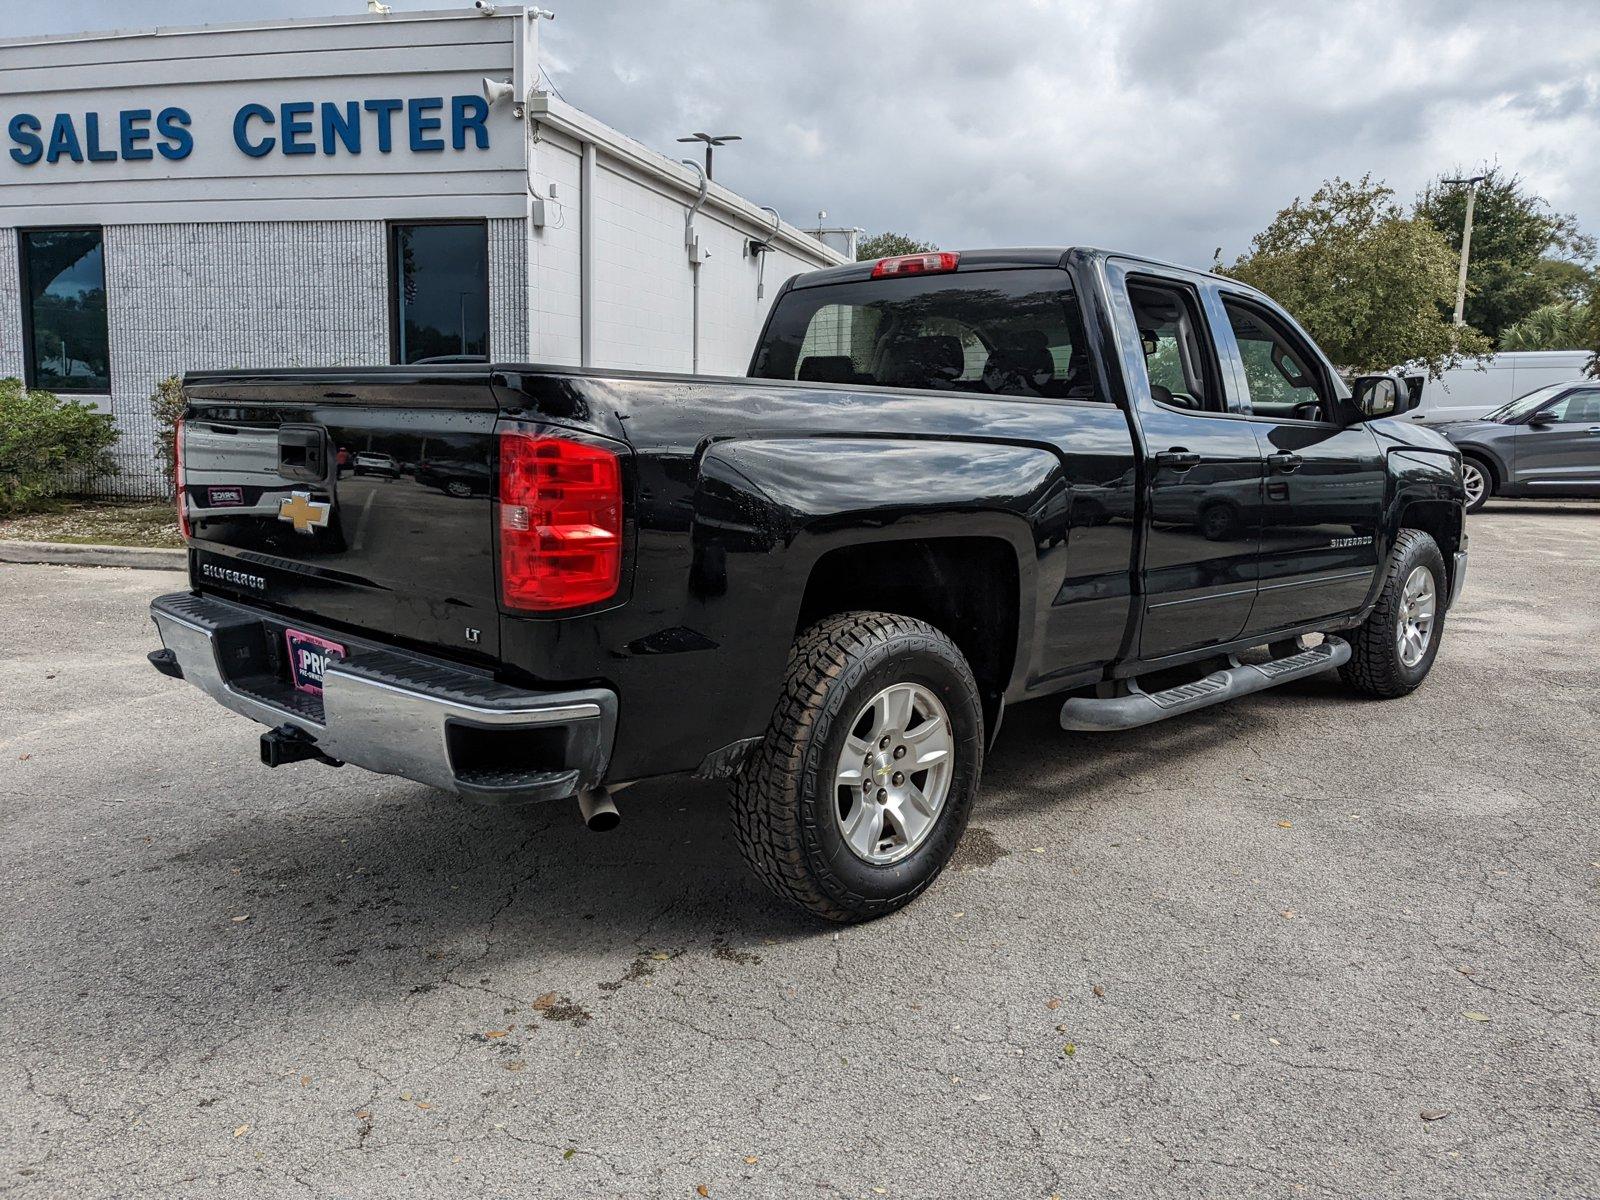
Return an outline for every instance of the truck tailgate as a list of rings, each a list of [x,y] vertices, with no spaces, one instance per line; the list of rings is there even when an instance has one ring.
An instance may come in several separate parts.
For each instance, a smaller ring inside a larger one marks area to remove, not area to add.
[[[199,586],[323,626],[361,631],[467,660],[492,661],[499,649],[492,499],[497,406],[487,370],[397,371],[355,375],[313,371],[264,376],[197,376],[185,382],[189,403],[182,439],[183,490]]]

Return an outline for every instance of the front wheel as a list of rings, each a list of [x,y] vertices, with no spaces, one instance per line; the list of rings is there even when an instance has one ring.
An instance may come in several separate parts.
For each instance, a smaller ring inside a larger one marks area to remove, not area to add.
[[[826,920],[853,922],[880,917],[909,903],[935,879],[951,856],[964,830],[981,775],[983,747],[980,695],[968,663],[948,637],[924,621],[886,613],[860,612],[832,616],[804,631],[791,650],[785,688],[766,734],[733,781],[733,814],[740,848],[760,878],[779,896]]]
[[[1389,556],[1384,586],[1368,619],[1352,633],[1352,657],[1340,670],[1342,679],[1359,691],[1379,698],[1393,698],[1412,693],[1426,677],[1436,657],[1442,633],[1448,594],[1448,581],[1442,553],[1432,537],[1418,529],[1401,529]]]
[[[1463,486],[1465,494],[1465,511],[1471,513],[1481,509],[1493,492],[1493,482],[1491,470],[1479,460],[1468,456],[1463,458],[1462,465]]]

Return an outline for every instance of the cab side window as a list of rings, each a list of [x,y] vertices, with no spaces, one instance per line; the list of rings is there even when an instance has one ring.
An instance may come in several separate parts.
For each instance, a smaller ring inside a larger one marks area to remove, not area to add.
[[[1297,337],[1293,336],[1286,325],[1252,305],[1244,304],[1224,295],[1223,303],[1243,361],[1252,413],[1271,417],[1325,420],[1330,410],[1316,364]]]
[[[1199,313],[1198,298],[1187,287],[1149,280],[1130,280],[1127,291],[1139,332],[1151,394],[1159,404],[1200,412],[1221,412],[1224,407],[1208,348],[1208,335]]]

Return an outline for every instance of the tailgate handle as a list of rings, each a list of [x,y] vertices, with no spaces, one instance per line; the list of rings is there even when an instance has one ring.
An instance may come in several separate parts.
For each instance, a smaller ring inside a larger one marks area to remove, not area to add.
[[[317,425],[282,425],[278,432],[278,473],[285,478],[305,482],[320,483],[326,481],[330,468],[329,440],[325,429]]]

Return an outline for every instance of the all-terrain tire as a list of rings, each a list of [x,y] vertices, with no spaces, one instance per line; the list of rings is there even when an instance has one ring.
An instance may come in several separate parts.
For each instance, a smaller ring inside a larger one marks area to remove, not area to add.
[[[1377,603],[1367,620],[1348,636],[1353,650],[1350,660],[1339,669],[1342,680],[1358,691],[1377,698],[1396,698],[1411,693],[1423,682],[1432,666],[1443,636],[1449,585],[1443,555],[1431,536],[1420,530],[1402,528],[1388,558],[1385,581]],[[1397,635],[1403,607],[1406,582],[1420,566],[1431,573],[1435,606],[1427,647],[1419,660],[1412,665],[1403,661]]]
[[[766,734],[732,780],[732,808],[737,840],[754,871],[776,895],[823,919],[843,923],[870,920],[902,908],[929,886],[949,860],[965,828],[982,773],[983,723],[979,690],[965,657],[945,634],[922,620],[880,612],[854,612],[831,616],[802,632],[791,649],[784,688]],[[835,767],[861,707],[883,689],[907,682],[931,690],[949,717],[954,762],[943,804],[920,844],[901,860],[885,864],[866,861],[850,849],[835,814],[840,803]]]

